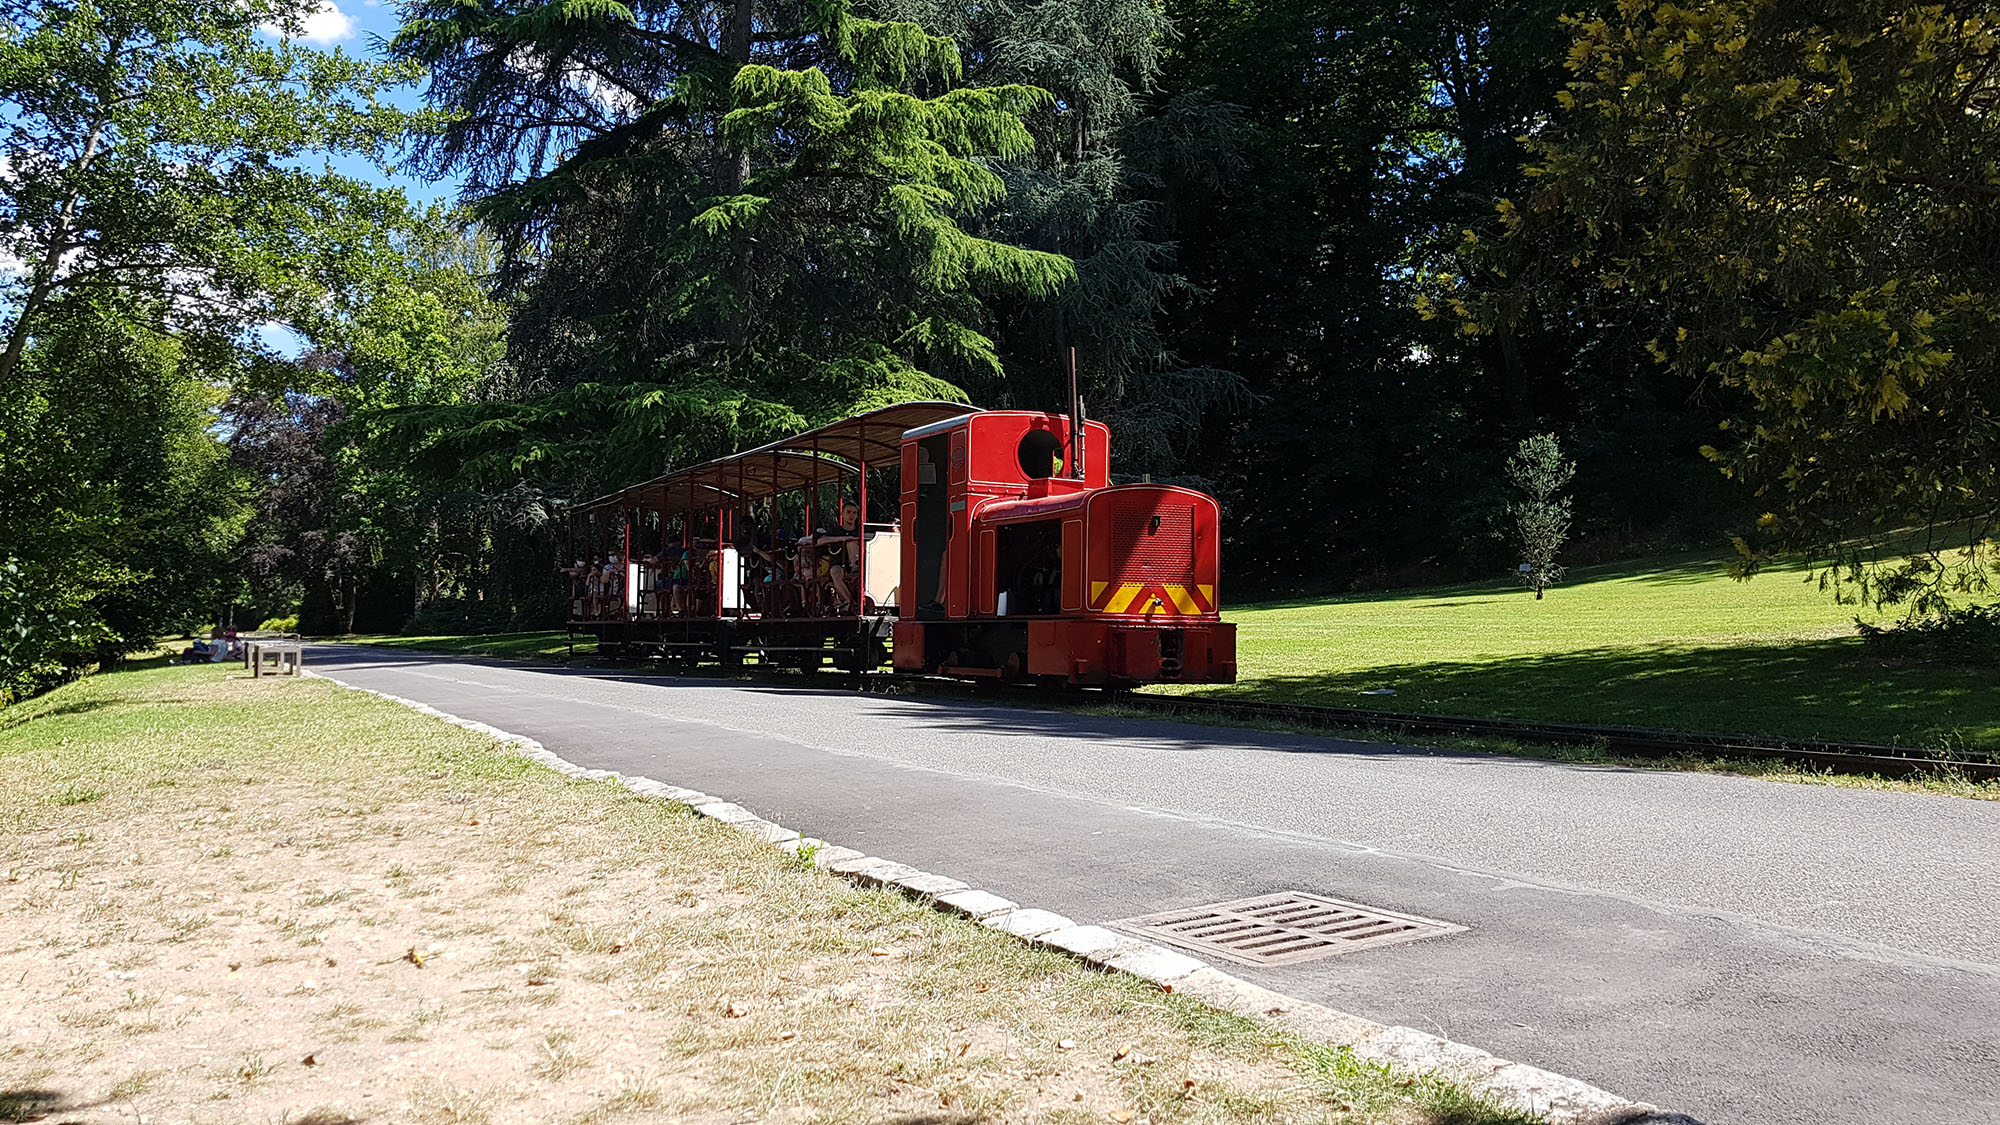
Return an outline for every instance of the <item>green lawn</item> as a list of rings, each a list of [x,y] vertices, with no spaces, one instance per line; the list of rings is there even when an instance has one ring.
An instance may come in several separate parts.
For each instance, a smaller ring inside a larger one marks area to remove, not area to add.
[[[1239,683],[1216,694],[1418,713],[1480,715],[1936,746],[2000,747],[2000,675],[1988,669],[1885,665],[1864,656],[1853,624],[1858,608],[1838,605],[1801,571],[1774,571],[1744,583],[1729,579],[1712,557],[1581,569],[1540,602],[1518,586],[1489,584],[1225,608],[1225,615],[1239,624]]]
[[[567,660],[569,653],[569,635],[561,630],[537,631],[475,635],[390,636],[382,635],[343,638],[350,642],[413,650],[518,659],[538,659]],[[595,641],[591,637],[579,635],[576,639],[580,652],[595,654]]]

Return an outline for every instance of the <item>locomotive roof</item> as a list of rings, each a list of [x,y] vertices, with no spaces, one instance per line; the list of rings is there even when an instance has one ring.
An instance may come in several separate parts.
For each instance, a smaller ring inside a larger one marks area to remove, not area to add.
[[[923,401],[902,403],[859,414],[754,449],[689,467],[576,505],[577,510],[636,503],[652,508],[672,510],[700,509],[740,499],[755,499],[835,480],[858,472],[861,462],[879,463],[898,457],[903,431],[978,411],[977,407],[959,403]]]

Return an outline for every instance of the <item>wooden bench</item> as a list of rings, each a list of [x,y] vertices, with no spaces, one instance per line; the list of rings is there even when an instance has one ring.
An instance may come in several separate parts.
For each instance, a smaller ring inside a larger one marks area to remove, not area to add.
[[[251,639],[244,641],[245,667],[251,670],[254,679],[264,675],[267,658],[276,663],[275,674],[296,675],[302,672],[304,644],[297,640],[271,639]]]

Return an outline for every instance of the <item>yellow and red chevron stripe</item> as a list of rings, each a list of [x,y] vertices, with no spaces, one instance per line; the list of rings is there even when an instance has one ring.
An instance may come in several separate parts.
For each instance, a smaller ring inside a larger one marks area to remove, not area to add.
[[[1143,583],[1120,583],[1092,582],[1091,608],[1110,614],[1157,615],[1163,614],[1189,616],[1214,612],[1215,600],[1213,584]]]

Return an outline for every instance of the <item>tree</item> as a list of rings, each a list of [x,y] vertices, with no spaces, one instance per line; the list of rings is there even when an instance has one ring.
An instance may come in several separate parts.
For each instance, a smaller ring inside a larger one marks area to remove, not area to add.
[[[1424,111],[1422,62],[1398,40],[1405,30],[1393,6],[1284,0],[1249,5],[1222,0],[1183,0],[1169,7],[1180,37],[1164,67],[1169,95],[1206,91],[1234,106],[1242,124],[1232,139],[1240,165],[1224,178],[1170,178],[1166,200],[1191,288],[1168,298],[1169,346],[1190,365],[1240,372],[1255,403],[1244,411],[1208,419],[1194,468],[1213,482],[1230,520],[1230,551],[1273,584],[1346,581],[1354,572],[1427,551],[1418,545],[1420,521],[1405,516],[1419,498],[1432,524],[1448,521],[1436,509],[1437,475],[1453,471],[1434,451],[1458,449],[1448,402],[1429,385],[1430,370],[1406,363],[1417,322],[1397,276],[1409,242],[1395,173]]]
[[[1486,330],[1574,303],[1573,276],[1615,301],[1666,368],[1719,394],[1735,408],[1705,455],[1752,489],[1763,514],[1738,541],[1747,573],[1780,547],[1807,550],[1841,591],[1926,613],[1992,588],[1994,527],[2000,519],[2000,221],[2000,7],[1989,4],[1914,5],[1887,0],[1811,6],[1770,0],[1725,0],[1697,5],[1621,0],[1613,13],[1572,22],[1571,81],[1554,124],[1532,138],[1534,188],[1502,208],[1508,236],[1486,258],[1496,272],[1470,306],[1473,325]]]
[[[16,559],[0,559],[0,708],[58,682],[99,647],[109,631],[78,605],[64,598],[64,590],[30,585],[30,577]]]
[[[112,660],[198,622],[226,599],[234,570],[231,549],[241,531],[249,488],[228,464],[212,432],[221,386],[235,376],[239,353],[200,338],[186,339],[153,327],[164,314],[155,298],[97,292],[52,303],[14,378],[0,387],[0,540],[17,568],[14,585],[70,621],[43,659],[72,666]]]
[[[1203,429],[1199,462],[1225,502],[1233,556],[1266,583],[1338,587],[1487,573],[1512,558],[1504,482],[1495,471],[1524,432],[1560,431],[1582,468],[1576,502],[1578,532],[1605,539],[1674,538],[1683,519],[1706,520],[1719,485],[1693,452],[1714,430],[1715,406],[1657,367],[1626,323],[1570,308],[1470,335],[1450,309],[1480,265],[1464,243],[1468,231],[1491,236],[1497,199],[1522,194],[1524,139],[1543,129],[1566,74],[1564,11],[1608,9],[1610,0],[1440,0],[1428,3],[1178,0],[1168,7],[1180,36],[1164,60],[1163,93],[1172,98],[1203,89],[1237,107],[1239,167],[1215,183],[1170,179],[1166,207],[1191,291],[1169,298],[1166,341],[1183,363],[1241,371],[1255,402]]]
[[[1242,406],[1242,379],[1234,373],[1181,361],[1164,338],[1166,305],[1192,296],[1173,243],[1175,216],[1167,200],[1169,182],[1198,182],[1212,187],[1240,165],[1232,145],[1240,114],[1205,90],[1162,91],[1162,65],[1178,37],[1164,7],[1149,0],[1036,0],[1024,4],[984,5],[947,0],[885,0],[874,9],[953,37],[963,53],[972,82],[1029,84],[1053,95],[1026,118],[1035,149],[996,166],[1007,187],[1006,197],[979,221],[994,238],[1065,255],[1077,263],[1077,279],[1051,298],[998,299],[994,335],[1006,377],[969,377],[974,401],[1002,407],[1045,408],[1065,401],[1067,347],[1077,347],[1082,389],[1093,412],[1117,432],[1121,472],[1171,474],[1181,469],[1183,448],[1211,412]]]
[[[386,154],[427,117],[383,106],[378,96],[410,70],[299,48],[286,39],[313,5],[305,0],[105,0],[81,4],[19,0],[0,7],[0,365],[0,539],[11,559],[10,593],[55,615],[21,635],[38,655],[8,661],[40,669],[109,661],[197,623],[241,593],[235,554],[258,482],[230,462],[220,440],[227,387],[253,382],[272,365],[244,332],[273,319],[316,333],[344,323],[357,300],[380,285],[396,232],[409,225],[401,195],[306,166],[311,157]]]
[[[293,361],[269,357],[240,375],[224,413],[231,461],[262,484],[241,552],[254,606],[298,609],[305,632],[335,633],[399,627],[435,577],[457,529],[445,513],[460,504],[460,493],[367,446],[368,425],[354,421],[386,410],[459,404],[488,386],[505,383],[504,309],[482,289],[492,265],[490,238],[455,213],[434,208],[389,234],[393,256],[378,261],[344,314],[315,326],[306,352]]]
[[[1572,516],[1571,498],[1563,492],[1575,476],[1575,464],[1565,459],[1555,435],[1543,434],[1523,439],[1505,466],[1509,480],[1526,498],[1510,506],[1522,561],[1516,573],[1520,581],[1534,590],[1536,600],[1542,600],[1546,587],[1560,580],[1565,568],[1553,561],[1568,537]]]
[[[1049,295],[1075,276],[1067,259],[984,236],[973,225],[1006,191],[991,164],[1025,155],[1034,141],[1022,122],[1048,99],[1026,85],[965,86],[954,44],[909,24],[860,18],[841,5],[519,3],[455,1],[411,7],[393,50],[432,69],[431,99],[455,121],[422,150],[431,168],[468,174],[476,213],[502,236],[502,283],[516,298],[508,351],[518,380],[508,394],[457,407],[399,411],[375,419],[386,439],[433,472],[496,492],[528,479],[575,494],[659,472],[855,410],[909,398],[962,397],[958,379],[999,369],[985,299],[998,294]]]
[[[401,208],[400,195],[300,165],[305,158],[346,152],[379,158],[422,120],[376,100],[385,84],[407,79],[411,71],[260,39],[259,27],[296,28],[311,0],[101,0],[91,3],[15,0],[0,12],[0,251],[19,265],[0,274],[0,305],[10,305],[0,349],[0,386],[11,380],[50,306],[65,296],[118,291],[147,294],[177,326],[226,332],[269,319],[311,322],[369,260],[364,251]]]

